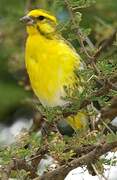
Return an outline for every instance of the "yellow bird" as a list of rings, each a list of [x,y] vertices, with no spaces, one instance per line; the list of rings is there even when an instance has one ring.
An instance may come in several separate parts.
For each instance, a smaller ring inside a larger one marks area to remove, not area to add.
[[[58,106],[64,106],[67,102],[61,98],[66,96],[66,92],[64,86],[72,90],[77,83],[78,89],[81,90],[80,81],[76,76],[74,71],[77,67],[78,70],[81,66],[80,57],[76,52],[70,43],[64,40],[57,32],[57,21],[56,17],[52,15],[48,12],[44,10],[40,9],[36,9],[31,11],[25,16],[20,20],[26,23],[28,36],[26,43],[25,57],[27,72],[28,72],[32,88],[33,88],[34,92],[39,99],[43,106],[53,107]],[[81,128],[85,126],[84,120],[86,116],[84,113],[81,112],[77,114],[76,118],[70,117],[69,116],[68,121],[74,129],[77,128]]]

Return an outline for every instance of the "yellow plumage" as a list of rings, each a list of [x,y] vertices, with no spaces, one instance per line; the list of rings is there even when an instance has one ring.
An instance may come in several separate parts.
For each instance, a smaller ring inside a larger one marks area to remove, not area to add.
[[[33,10],[29,12],[27,16],[26,16],[21,20],[26,21],[27,25],[28,39],[27,37],[26,46],[26,53],[25,58],[26,62],[26,66],[29,76],[32,88],[39,99],[44,106],[48,106],[51,107],[64,105],[66,102],[61,98],[65,96],[65,92],[64,88],[65,86],[72,89],[76,83],[79,83],[74,72],[76,68],[80,68],[81,63],[80,62],[80,58],[71,45],[68,44],[56,31],[56,27],[57,21],[55,17],[51,15],[47,12],[46,11],[37,9],[38,10]],[[80,88],[80,83],[79,85],[79,90]]]

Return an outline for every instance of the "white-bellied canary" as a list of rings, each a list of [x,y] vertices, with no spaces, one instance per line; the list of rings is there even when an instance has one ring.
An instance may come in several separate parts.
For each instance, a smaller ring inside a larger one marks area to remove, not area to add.
[[[62,106],[66,104],[66,101],[61,98],[66,96],[66,92],[64,87],[68,87],[72,91],[76,84],[79,91],[81,90],[80,82],[75,73],[75,68],[80,69],[81,65],[80,57],[70,43],[67,42],[57,31],[57,21],[56,17],[52,15],[48,12],[44,10],[40,9],[36,9],[31,11],[25,16],[21,20],[26,23],[28,36],[27,38],[26,45],[25,58],[27,71],[30,79],[31,85],[36,95],[39,99],[43,106],[53,107],[58,106]],[[84,128],[86,125],[85,118],[86,120],[86,115],[84,112],[80,112],[74,117],[68,117],[68,121],[73,128],[76,129]]]

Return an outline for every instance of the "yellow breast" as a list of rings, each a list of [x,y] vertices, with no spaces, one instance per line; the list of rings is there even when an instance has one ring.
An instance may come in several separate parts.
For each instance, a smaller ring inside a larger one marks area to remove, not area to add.
[[[65,103],[61,97],[65,96],[64,86],[72,86],[74,83],[75,79],[75,75],[74,71],[76,66],[79,67],[80,63],[80,59],[76,52],[70,47],[66,44],[64,40],[55,38],[54,39],[50,39],[43,36],[38,33],[38,34],[29,35],[29,36],[26,43],[26,65],[32,87],[35,93],[38,97],[41,102],[44,106],[55,106],[62,105]]]

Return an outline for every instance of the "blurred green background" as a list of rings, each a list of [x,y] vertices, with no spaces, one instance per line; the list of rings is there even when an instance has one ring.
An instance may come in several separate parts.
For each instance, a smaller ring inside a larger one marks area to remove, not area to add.
[[[31,91],[28,91],[29,87],[25,69],[24,60],[24,47],[26,35],[25,30],[25,26],[19,22],[19,18],[23,16],[29,9],[33,9],[36,7],[43,8],[52,11],[59,18],[61,23],[65,22],[69,19],[68,14],[63,3],[65,1],[57,0],[0,0],[0,121],[10,120],[15,112],[19,109],[23,107],[25,109],[26,105],[25,104],[26,99],[31,97],[32,95]],[[113,30],[113,26],[115,29],[117,26],[117,0],[97,0],[95,4],[88,8],[80,10],[83,14],[83,18],[82,25],[84,27],[93,29],[91,35],[92,40],[95,42],[99,39],[102,40]],[[69,32],[69,29],[65,30]],[[68,36],[66,38],[70,39]],[[76,2],[76,0],[73,1]]]

